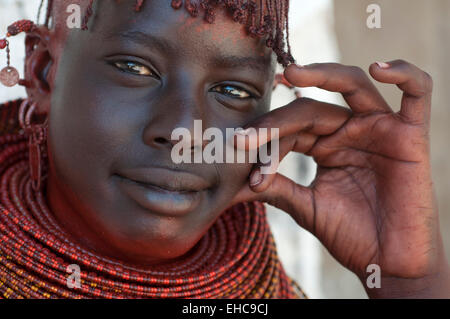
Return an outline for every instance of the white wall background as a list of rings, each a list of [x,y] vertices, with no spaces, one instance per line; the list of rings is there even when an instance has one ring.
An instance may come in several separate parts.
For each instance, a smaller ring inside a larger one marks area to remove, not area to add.
[[[366,298],[366,295],[356,276],[351,273],[338,264],[327,252],[318,240],[308,232],[302,229],[285,213],[269,206],[269,218],[276,241],[279,253],[287,271],[303,288],[310,298]],[[294,56],[300,65],[322,62],[339,62],[340,57],[334,29],[333,0],[291,0],[290,23],[291,44]],[[316,164],[311,159],[302,155],[293,154],[288,156],[282,163],[280,171],[303,185],[309,185],[315,175]],[[339,95],[315,88],[301,89],[301,95],[331,103],[343,104],[343,98]],[[287,104],[292,98],[292,93],[280,88],[275,92],[273,100],[273,108]],[[326,276],[328,272],[339,275],[335,277]]]

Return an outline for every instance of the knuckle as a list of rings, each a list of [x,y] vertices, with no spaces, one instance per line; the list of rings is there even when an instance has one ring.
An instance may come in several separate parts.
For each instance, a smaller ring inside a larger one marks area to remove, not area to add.
[[[301,109],[314,105],[316,102],[316,100],[306,97],[302,97],[292,102],[291,107],[298,109],[303,108]]]
[[[301,104],[311,104],[317,102],[313,99],[308,97],[303,97],[299,98],[300,105]]]
[[[305,66],[306,67],[313,69],[316,68],[320,68],[326,66],[326,64],[324,63],[312,63]]]
[[[349,72],[355,76],[359,78],[365,77],[366,75],[365,71],[360,67],[358,66],[350,66],[349,68]]]
[[[398,59],[393,62],[393,64],[398,70],[404,73],[408,74],[412,74],[416,73],[414,70],[418,68],[414,65],[410,63],[405,60],[402,59]]]
[[[427,73],[423,71],[420,71],[415,78],[415,90],[414,94],[417,96],[424,96],[431,93],[432,92],[433,82],[432,77]]]
[[[398,59],[394,61],[393,60],[394,64],[395,64],[407,66],[408,66],[412,65],[407,61],[403,59]]]
[[[348,69],[348,71],[350,75],[353,80],[358,86],[365,85],[368,80],[367,74],[366,73],[361,67],[357,66],[349,66]]]
[[[349,121],[343,128],[343,132],[345,137],[350,141],[357,141],[361,139],[361,131],[362,129],[360,125],[358,125],[357,121]]]
[[[425,90],[425,91],[430,92],[433,90],[434,80],[433,82],[433,77],[428,73],[424,71],[423,72],[423,83]]]
[[[419,96],[423,96],[428,94],[432,91],[433,87],[433,81],[432,76],[415,65],[408,62],[404,60],[396,60],[395,62],[401,70],[407,74],[409,79],[414,87],[414,94]]]

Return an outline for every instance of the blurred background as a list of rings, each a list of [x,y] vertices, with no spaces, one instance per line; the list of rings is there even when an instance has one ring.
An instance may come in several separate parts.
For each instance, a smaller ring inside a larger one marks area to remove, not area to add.
[[[290,24],[291,28],[291,42],[293,53],[299,64],[322,62],[338,62],[349,65],[356,65],[366,70],[374,61],[388,61],[400,58],[416,64],[434,77],[434,87],[431,136],[432,142],[432,170],[439,203],[441,229],[448,259],[450,255],[450,168],[446,158],[450,155],[450,20],[450,0],[291,0]],[[281,258],[287,271],[303,288],[310,298],[368,298],[357,277],[341,266],[312,235],[297,226],[287,214],[269,207],[269,218]],[[4,33],[9,24],[19,19],[35,19],[40,0],[0,0],[0,34]],[[295,154],[288,157],[282,164],[280,170],[301,184],[308,185],[314,178],[316,166],[310,158]],[[346,104],[340,96],[314,88],[301,89],[303,95],[328,102]],[[379,89],[394,109],[399,110],[401,94],[397,87],[376,83]],[[12,65],[22,70],[24,52],[23,35],[11,42]],[[274,93],[273,108],[279,107],[291,101],[294,97],[291,91],[280,87]],[[25,91],[20,87],[9,89],[0,86],[0,102],[25,96]],[[369,28],[367,22],[373,11],[366,12],[372,3],[380,7],[380,28]],[[0,54],[0,68],[6,63],[6,56],[3,50]]]

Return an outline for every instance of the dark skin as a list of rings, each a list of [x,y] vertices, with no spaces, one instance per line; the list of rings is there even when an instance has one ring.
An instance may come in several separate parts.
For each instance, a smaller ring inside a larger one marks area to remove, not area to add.
[[[97,252],[132,263],[144,265],[163,262],[182,256],[194,246],[227,207],[248,176],[252,165],[206,164],[174,165],[171,159],[171,133],[176,127],[190,128],[193,136],[193,120],[203,120],[203,127],[217,127],[222,129],[241,126],[267,111],[270,104],[274,60],[271,51],[264,46],[264,41],[245,36],[243,27],[222,14],[214,26],[205,24],[201,19],[189,19],[185,10],[175,11],[164,2],[150,2],[140,14],[133,11],[126,1],[112,6],[102,5],[98,9],[99,14],[92,19],[90,31],[77,30],[70,33],[64,46],[55,76],[54,85],[50,85],[51,100],[49,138],[50,170],[48,184],[48,201],[59,222],[77,239]],[[146,190],[132,181],[153,184]],[[238,98],[228,92],[226,88],[236,90],[235,94],[247,98]],[[222,33],[221,41],[217,41],[217,31]]]
[[[171,260],[189,252],[226,207],[242,201],[261,200],[287,211],[301,226],[316,235],[337,260],[359,276],[364,285],[367,265],[377,263],[382,269],[382,289],[366,289],[370,297],[450,297],[449,271],[443,251],[429,165],[429,118],[432,84],[428,75],[414,66],[403,61],[392,61],[387,69],[374,64],[370,66],[370,74],[377,81],[398,85],[405,93],[400,113],[394,113],[361,69],[335,64],[316,64],[302,68],[292,65],[285,70],[286,79],[298,87],[315,86],[344,94],[350,109],[307,99],[299,99],[280,109],[268,113],[274,70],[273,55],[260,41],[245,36],[243,27],[220,15],[215,25],[207,25],[199,19],[190,19],[184,11],[173,11],[167,3],[151,1],[137,14],[122,3],[103,8],[93,21],[90,31],[72,31],[69,35],[41,28],[29,37],[28,49],[36,41],[37,48],[27,56],[26,75],[32,84],[27,93],[50,116],[49,147],[50,168],[47,189],[48,200],[53,213],[70,234],[95,251],[131,263],[145,265]],[[317,176],[311,187],[303,187],[278,174],[258,177],[257,168],[246,164],[197,164],[174,166],[170,159],[171,131],[177,127],[191,128],[194,119],[202,119],[204,127],[279,127],[281,135],[281,158],[292,151],[311,155],[319,165]],[[148,192],[150,200],[144,203],[132,194],[144,191],[124,180],[136,176],[135,169],[144,167],[163,180],[177,181],[169,185],[159,185],[166,190],[151,188]],[[217,64],[218,55],[256,58],[261,68],[246,68],[250,64],[241,62],[235,67]],[[147,36],[140,45],[129,36],[132,30],[163,39],[174,48],[161,51]],[[236,97],[236,86],[240,97],[250,94],[256,96],[242,100]],[[217,89],[218,85],[234,85],[232,90]],[[118,37],[126,31],[128,36]]]

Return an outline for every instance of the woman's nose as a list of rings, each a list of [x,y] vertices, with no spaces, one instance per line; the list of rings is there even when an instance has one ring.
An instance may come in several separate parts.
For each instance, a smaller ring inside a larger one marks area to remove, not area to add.
[[[189,140],[184,140],[183,143],[190,143],[192,148],[203,145],[203,141],[201,137],[203,134],[204,118],[198,110],[198,106],[192,101],[189,102],[185,101],[184,102],[172,103],[161,106],[152,107],[152,115],[144,130],[143,137],[144,143],[154,148],[161,149],[170,149],[181,140],[172,140],[172,133],[177,129],[181,128],[188,132]]]

